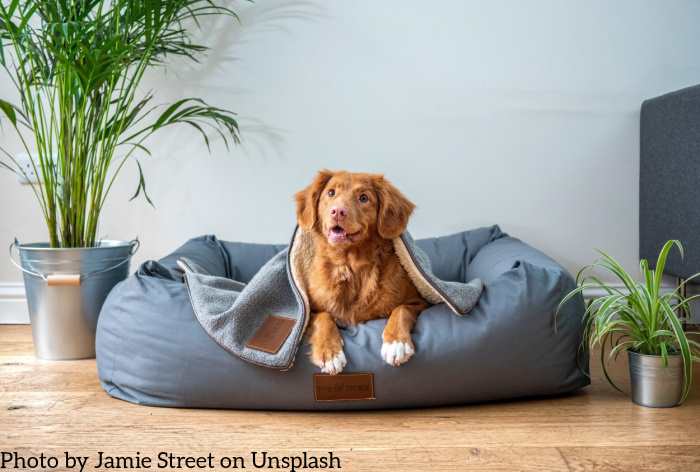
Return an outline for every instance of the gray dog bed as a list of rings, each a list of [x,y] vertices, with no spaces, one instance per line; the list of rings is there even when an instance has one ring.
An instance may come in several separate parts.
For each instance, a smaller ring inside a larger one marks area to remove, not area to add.
[[[343,373],[361,373],[372,391],[353,400],[323,401],[329,398],[317,395],[322,389],[357,388],[352,376],[331,378],[317,375],[318,369],[307,358],[308,345],[302,345],[290,370],[282,371],[254,365],[230,353],[209,336],[194,314],[183,276],[176,262],[182,258],[208,274],[248,283],[265,263],[284,250],[286,246],[224,242],[210,235],[193,239],[160,261],[148,261],[110,293],[100,315],[97,331],[97,364],[102,387],[112,396],[135,403],[160,406],[250,409],[368,409],[447,405],[571,392],[588,384],[588,355],[579,352],[584,304],[580,297],[565,306],[554,328],[554,312],[563,295],[576,286],[570,275],[553,260],[494,226],[442,237],[415,241],[428,256],[434,275],[445,281],[464,282],[479,278],[485,287],[477,305],[466,316],[456,317],[446,304],[433,305],[420,315],[412,335],[417,352],[409,362],[399,368],[386,365],[380,357],[384,319],[341,330],[348,363]]]

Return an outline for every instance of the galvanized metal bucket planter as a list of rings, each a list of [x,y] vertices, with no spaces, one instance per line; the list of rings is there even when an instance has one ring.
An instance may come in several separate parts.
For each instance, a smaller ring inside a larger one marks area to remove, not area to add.
[[[644,355],[632,351],[628,351],[629,366],[631,387],[631,396],[634,403],[648,407],[672,407],[678,405],[682,396],[684,378],[682,357],[678,355],[668,355],[668,365],[664,365],[662,356]]]
[[[100,310],[110,290],[128,275],[129,263],[139,246],[138,240],[128,241],[102,240],[94,248],[52,248],[46,243],[20,244],[16,239],[10,247],[10,259],[23,273],[36,357],[51,360],[95,358],[95,331]],[[19,251],[20,260],[19,264],[13,257],[15,248]]]

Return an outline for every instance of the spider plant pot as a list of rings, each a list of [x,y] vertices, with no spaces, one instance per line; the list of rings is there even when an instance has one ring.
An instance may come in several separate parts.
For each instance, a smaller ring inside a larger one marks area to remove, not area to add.
[[[138,246],[138,241],[99,241],[95,247],[83,248],[51,248],[48,243],[20,244],[16,239],[10,248],[12,261],[23,273],[36,357],[51,360],[95,358],[95,331],[100,310],[110,290],[128,275],[130,261]],[[18,265],[13,258],[13,247],[18,249],[20,261]]]
[[[628,349],[631,392],[632,401],[639,405],[657,408],[672,407],[678,405],[682,398],[684,378],[682,357],[678,355],[668,355],[666,366],[662,356],[640,354]]]

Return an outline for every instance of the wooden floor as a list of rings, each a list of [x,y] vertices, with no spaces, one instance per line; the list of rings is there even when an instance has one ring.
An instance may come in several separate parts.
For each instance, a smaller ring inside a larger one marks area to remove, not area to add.
[[[0,326],[0,451],[18,452],[22,456],[45,454],[63,458],[64,452],[92,457],[85,470],[94,470],[98,450],[113,455],[153,456],[152,470],[188,470],[155,467],[158,452],[172,452],[178,455],[244,456],[248,470],[256,470],[249,460],[251,451],[265,451],[280,456],[307,453],[323,457],[330,450],[341,459],[342,470],[434,471],[447,470],[557,471],[562,470],[667,471],[700,471],[700,387],[683,407],[668,409],[647,409],[633,404],[604,383],[596,369],[592,385],[577,394],[556,398],[445,408],[402,411],[334,413],[217,411],[161,409],[137,406],[108,397],[99,387],[94,361],[56,362],[37,361],[33,356],[29,326]],[[624,379],[625,365],[616,366],[616,378]]]

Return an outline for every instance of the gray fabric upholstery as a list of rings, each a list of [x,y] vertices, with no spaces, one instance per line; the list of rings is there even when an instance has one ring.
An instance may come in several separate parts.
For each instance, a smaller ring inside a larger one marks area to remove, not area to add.
[[[695,86],[647,100],[642,104],[640,122],[640,258],[647,258],[653,267],[662,245],[669,239],[679,239],[686,249],[684,260],[675,250],[670,253],[666,267],[666,273],[681,277],[687,277],[700,271],[700,205],[696,203],[697,188],[700,181],[700,95],[700,86]]]
[[[228,353],[207,335],[195,318],[176,260],[184,256],[210,272],[246,282],[283,247],[221,242],[210,236],[194,239],[160,262],[150,261],[111,292],[100,314],[97,336],[97,361],[101,385],[112,396],[135,403],[164,406],[251,409],[367,409],[446,405],[570,392],[588,384],[586,352],[579,352],[584,305],[580,296],[564,307],[555,330],[552,316],[563,294],[575,287],[571,276],[553,260],[520,241],[505,235],[495,226],[443,237],[416,241],[429,257],[434,273],[445,280],[462,281],[480,277],[486,286],[477,306],[466,316],[456,317],[444,303],[430,307],[419,316],[413,335],[416,353],[409,362],[398,368],[386,365],[380,356],[381,334],[386,320],[375,320],[359,326],[341,330],[348,362],[344,372],[374,372],[376,400],[335,402],[315,402],[312,375],[319,370],[308,361],[304,344],[291,371],[279,371],[256,366]]]

